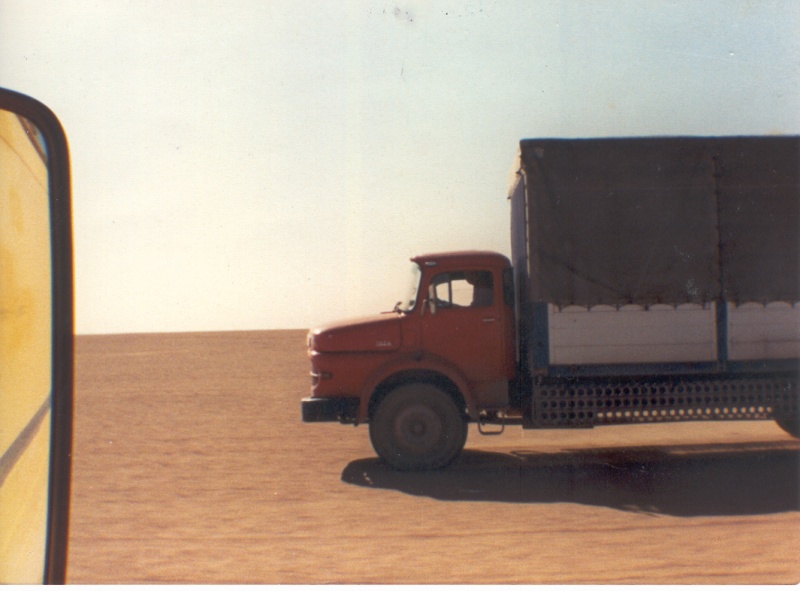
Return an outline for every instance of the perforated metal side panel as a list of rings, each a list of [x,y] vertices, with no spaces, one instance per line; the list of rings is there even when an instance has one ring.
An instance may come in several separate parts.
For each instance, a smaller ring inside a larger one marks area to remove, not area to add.
[[[789,418],[798,416],[797,376],[789,376],[781,378],[769,377],[748,379],[734,378],[728,379],[696,378],[661,381],[608,380],[602,383],[595,381],[580,381],[545,383],[535,387],[527,426],[534,428],[551,427],[586,427],[615,424],[669,422],[692,420],[745,420]]]

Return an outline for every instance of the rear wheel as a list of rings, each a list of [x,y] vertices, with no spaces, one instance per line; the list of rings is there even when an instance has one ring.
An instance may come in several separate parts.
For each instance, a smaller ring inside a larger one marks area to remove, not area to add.
[[[778,426],[791,435],[796,438],[800,438],[800,419],[796,418],[792,419],[780,419],[776,420]]]
[[[457,457],[463,448],[467,437],[467,425],[462,413],[451,396],[435,386],[424,383],[415,383],[401,386],[391,391],[379,404],[369,424],[370,439],[376,452],[393,468],[401,470],[424,470],[444,467]]]

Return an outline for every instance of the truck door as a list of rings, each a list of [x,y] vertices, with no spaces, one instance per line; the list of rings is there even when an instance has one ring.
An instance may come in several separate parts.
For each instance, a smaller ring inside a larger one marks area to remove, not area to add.
[[[439,273],[431,279],[429,293],[434,298],[435,308],[426,310],[423,319],[422,342],[425,352],[442,357],[453,363],[473,382],[505,382],[509,379],[506,342],[506,316],[509,312],[504,304],[502,279],[496,278],[490,270],[464,270]]]

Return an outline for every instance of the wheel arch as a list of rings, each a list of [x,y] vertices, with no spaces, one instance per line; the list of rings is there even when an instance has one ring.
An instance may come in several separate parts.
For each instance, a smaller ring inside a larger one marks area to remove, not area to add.
[[[449,395],[463,412],[465,420],[469,419],[469,404],[462,391],[453,379],[441,372],[431,369],[403,369],[387,376],[375,386],[369,399],[367,410],[367,417],[371,419],[378,405],[391,391],[402,385],[413,383],[424,383],[432,385],[440,389]]]

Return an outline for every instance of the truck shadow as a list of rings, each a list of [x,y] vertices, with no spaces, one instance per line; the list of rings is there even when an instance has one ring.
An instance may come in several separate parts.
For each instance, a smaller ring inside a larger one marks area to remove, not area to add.
[[[686,517],[767,514],[800,510],[800,446],[793,442],[778,442],[757,443],[572,449],[554,453],[543,453],[530,450],[517,450],[506,453],[466,450],[448,469],[426,472],[400,472],[392,470],[378,458],[362,459],[351,462],[342,473],[343,482],[363,487],[394,490],[408,494],[449,501],[484,501],[514,503],[573,503],[606,507],[618,510]]]

